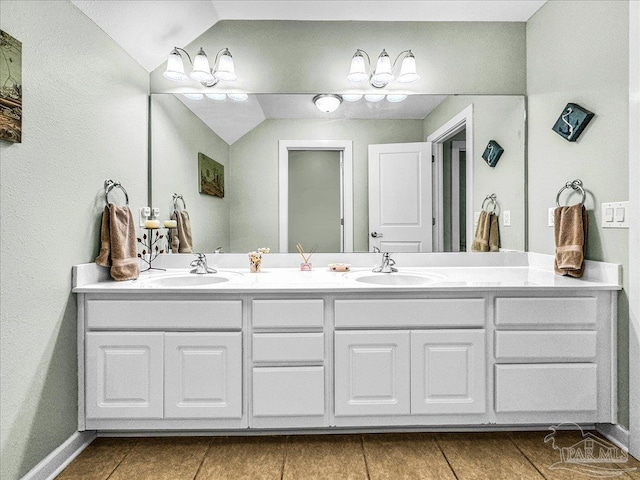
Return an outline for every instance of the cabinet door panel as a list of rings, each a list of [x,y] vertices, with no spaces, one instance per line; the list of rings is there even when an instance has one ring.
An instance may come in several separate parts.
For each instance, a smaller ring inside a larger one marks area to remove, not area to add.
[[[98,333],[92,332],[86,334],[86,417],[92,419],[104,419],[163,418],[163,333]]]
[[[242,349],[240,331],[232,333],[166,333],[165,338],[165,418],[242,418]]]
[[[410,413],[410,360],[409,356],[410,336],[408,331],[378,331],[374,332],[335,332],[335,416],[372,415],[404,415]]]
[[[485,413],[485,378],[485,330],[436,330],[438,331],[411,332],[412,369],[412,397],[411,410],[412,414],[477,413]]]

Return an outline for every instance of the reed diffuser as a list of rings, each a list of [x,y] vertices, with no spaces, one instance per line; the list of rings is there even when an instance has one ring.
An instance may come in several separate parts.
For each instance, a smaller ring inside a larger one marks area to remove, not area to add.
[[[313,248],[307,256],[301,244],[299,243],[295,246],[302,257],[303,261],[300,266],[301,271],[312,271],[312,265],[309,261],[311,257],[317,248],[317,243]]]

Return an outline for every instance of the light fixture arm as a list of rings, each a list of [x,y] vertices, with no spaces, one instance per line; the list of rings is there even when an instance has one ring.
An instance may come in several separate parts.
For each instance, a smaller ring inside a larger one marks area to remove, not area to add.
[[[191,65],[193,66],[193,62],[188,52],[182,48],[174,46],[174,50],[183,52],[187,57],[188,58]]]

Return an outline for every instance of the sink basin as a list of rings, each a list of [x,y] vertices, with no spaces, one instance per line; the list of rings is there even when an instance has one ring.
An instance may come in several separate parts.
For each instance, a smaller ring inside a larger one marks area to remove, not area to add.
[[[186,287],[210,285],[227,282],[230,280],[227,277],[215,274],[205,274],[201,275],[195,274],[187,274],[189,275],[167,276],[148,279],[145,283],[146,286],[157,287]]]
[[[425,275],[419,275],[399,273],[383,274],[385,273],[373,273],[355,277],[354,281],[377,285],[403,286],[420,285],[425,285],[433,283],[437,280],[436,279]]]

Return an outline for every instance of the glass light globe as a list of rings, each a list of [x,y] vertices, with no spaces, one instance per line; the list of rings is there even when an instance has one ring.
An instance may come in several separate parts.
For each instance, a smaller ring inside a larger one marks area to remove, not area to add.
[[[184,71],[184,66],[181,54],[179,52],[175,47],[169,55],[167,62],[167,67],[163,75],[167,79],[178,82],[184,82],[188,81],[188,77]]]
[[[380,94],[365,94],[364,96],[366,101],[372,102],[373,103],[378,102],[384,99],[386,95]]]
[[[222,93],[216,93],[212,94],[205,94],[207,98],[217,101],[224,101],[226,98],[226,94]]]
[[[228,97],[235,101],[245,101],[248,99],[248,95],[244,93],[230,93],[229,92]]]
[[[366,66],[364,57],[360,50],[357,50],[352,58],[350,72],[347,78],[349,82],[357,83],[365,81],[369,78],[369,76],[366,70]]]
[[[203,94],[197,93],[184,93],[183,96],[189,99],[194,100],[200,100],[203,98]]]
[[[343,100],[349,102],[354,102],[359,100],[364,96],[361,94],[346,94],[342,95]]]
[[[403,94],[390,94],[386,96],[387,101],[394,103],[396,103],[404,101],[408,96],[409,95]]]
[[[214,79],[211,72],[207,56],[202,47],[200,49],[194,58],[193,65],[193,69],[189,76],[194,80],[203,83],[208,83],[213,81]]]
[[[237,80],[237,76],[235,73],[235,71],[233,59],[228,49],[224,49],[218,60],[218,63],[213,75],[216,79],[223,81],[229,82],[233,82]]]
[[[416,81],[420,78],[416,70],[416,64],[414,55],[410,51],[402,62],[400,74],[398,78],[398,82],[405,83],[411,83]]]
[[[379,87],[384,86],[390,82],[395,78],[391,72],[391,61],[386,51],[384,49],[379,56],[376,64],[376,68],[371,80],[373,85]]]

